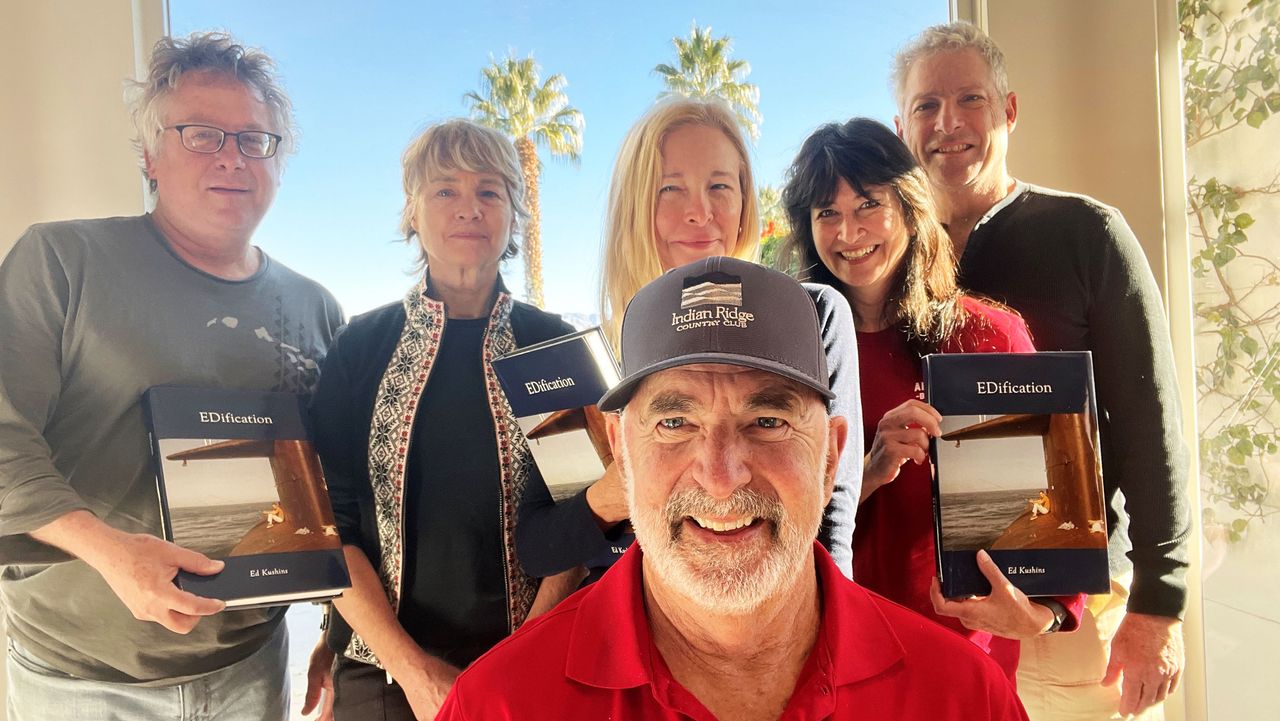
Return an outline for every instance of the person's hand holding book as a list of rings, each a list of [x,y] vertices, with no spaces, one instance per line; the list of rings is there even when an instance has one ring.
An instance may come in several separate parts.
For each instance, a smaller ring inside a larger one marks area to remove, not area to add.
[[[985,550],[979,550],[976,555],[978,567],[993,589],[989,595],[958,599],[947,599],[942,596],[938,579],[932,579],[930,594],[934,609],[939,615],[955,617],[968,629],[990,633],[1000,637],[1021,640],[1033,638],[1047,632],[1054,627],[1055,613],[1047,607],[1034,602],[1009,581]]]
[[[604,476],[589,487],[586,492],[587,503],[601,528],[606,530],[629,518],[625,488],[622,483],[621,474],[616,461],[606,467]]]
[[[864,461],[863,481],[860,502],[868,497],[877,489],[891,482],[897,477],[900,467],[909,460],[919,464],[927,463],[929,456],[929,438],[941,435],[941,415],[929,405],[921,401],[912,399],[887,412],[878,424],[875,437]]]
[[[222,571],[224,563],[148,534],[129,533],[112,528],[87,511],[73,511],[32,532],[33,537],[75,555],[99,573],[136,619],[155,622],[176,633],[186,634],[192,631],[202,617],[216,614],[225,608],[223,601],[202,597],[180,589],[172,582],[180,570],[207,576]]]

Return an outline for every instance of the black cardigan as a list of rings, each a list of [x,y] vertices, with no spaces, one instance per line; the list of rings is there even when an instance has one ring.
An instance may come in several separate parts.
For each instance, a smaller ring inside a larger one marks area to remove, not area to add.
[[[321,379],[311,403],[311,417],[316,447],[322,461],[339,533],[344,544],[359,546],[376,570],[380,567],[382,552],[375,516],[375,504],[370,477],[369,454],[369,433],[379,387],[400,341],[407,317],[404,303],[396,302],[355,317],[337,335],[322,366]],[[556,316],[520,302],[513,302],[509,322],[518,348],[573,332],[573,328]],[[335,611],[331,616],[328,643],[335,652],[343,652],[350,639],[350,628]]]

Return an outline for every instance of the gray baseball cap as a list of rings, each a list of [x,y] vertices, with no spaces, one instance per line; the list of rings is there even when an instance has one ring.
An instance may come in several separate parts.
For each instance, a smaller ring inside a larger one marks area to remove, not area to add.
[[[622,380],[602,396],[597,406],[604,412],[624,407],[640,382],[654,372],[690,364],[715,363],[743,366],[774,373],[812,388],[829,401],[833,399],[815,304],[805,287],[783,273],[746,261],[717,255],[671,270],[643,287],[628,304],[621,330]]]

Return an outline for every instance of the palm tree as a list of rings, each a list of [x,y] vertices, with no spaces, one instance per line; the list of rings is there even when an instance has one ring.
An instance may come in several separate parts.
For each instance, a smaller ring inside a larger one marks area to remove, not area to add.
[[[758,108],[759,90],[757,86],[744,81],[751,71],[748,61],[728,59],[732,49],[731,37],[712,38],[710,26],[700,30],[695,21],[688,39],[677,37],[672,39],[676,49],[678,67],[664,63],[656,66],[653,71],[661,76],[666,87],[660,98],[675,95],[699,99],[719,98],[727,102],[734,112],[741,127],[753,141],[757,139],[762,118]]]
[[[530,303],[542,307],[544,302],[540,234],[539,178],[541,165],[537,152],[538,144],[548,148],[552,156],[564,158],[576,164],[580,159],[584,121],[581,111],[569,106],[564,90],[568,82],[562,74],[555,74],[542,83],[539,69],[532,55],[521,60],[510,55],[500,61],[494,60],[482,70],[482,95],[469,91],[464,98],[470,105],[470,114],[475,121],[504,133],[512,138],[520,159],[526,187],[526,203],[531,217],[523,230],[526,292]]]

